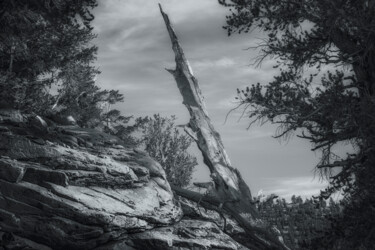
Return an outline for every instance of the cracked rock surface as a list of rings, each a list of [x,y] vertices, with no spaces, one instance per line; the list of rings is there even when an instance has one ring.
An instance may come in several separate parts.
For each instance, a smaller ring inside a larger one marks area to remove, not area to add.
[[[130,233],[140,232],[162,226],[169,226],[181,219],[182,211],[179,205],[174,202],[171,190],[161,166],[146,154],[123,146],[119,140],[103,133],[93,130],[80,128],[76,126],[49,126],[39,117],[24,115],[14,110],[0,110],[0,226],[2,232],[9,232],[23,238],[30,239],[54,249],[92,249],[109,241],[120,239]],[[150,171],[159,173],[150,175]]]
[[[223,233],[218,224],[210,221],[194,219],[184,215],[179,201],[175,199],[162,167],[145,153],[128,146],[117,138],[93,129],[87,129],[72,125],[61,125],[39,116],[23,114],[16,110],[0,109],[0,249],[146,249],[243,249],[240,245],[229,236]]]

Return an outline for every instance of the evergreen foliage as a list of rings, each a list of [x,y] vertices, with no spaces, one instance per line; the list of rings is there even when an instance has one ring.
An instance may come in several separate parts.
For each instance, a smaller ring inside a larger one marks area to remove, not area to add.
[[[44,116],[58,113],[62,115],[72,115],[80,126],[93,127],[99,124],[103,113],[103,107],[106,103],[111,104],[123,100],[123,96],[116,91],[101,90],[95,83],[96,76],[101,72],[92,65],[96,59],[97,47],[91,43],[96,36],[92,30],[91,22],[94,18],[90,10],[98,5],[96,0],[37,0],[33,1],[25,0],[14,1],[10,0],[0,1],[0,103],[0,107],[12,107],[28,112],[34,112]],[[51,93],[57,91],[57,95]]]
[[[143,136],[142,141],[148,154],[161,164],[165,171],[169,182],[176,186],[182,187],[188,185],[191,179],[194,168],[197,164],[197,159],[188,153],[188,149],[192,143],[192,139],[186,135],[180,133],[180,132],[175,126],[174,122],[176,119],[174,116],[170,117],[162,117],[158,114],[156,114],[151,118],[147,117],[140,126]]]
[[[321,152],[322,156],[317,168],[323,176],[327,176],[330,183],[326,190],[321,192],[320,199],[327,199],[333,193],[339,190],[343,191],[346,202],[342,221],[338,220],[337,224],[346,228],[340,232],[333,230],[327,238],[335,239],[330,248],[338,248],[344,246],[348,249],[357,249],[375,245],[375,224],[373,218],[375,199],[375,76],[375,14],[375,1],[341,0],[288,0],[284,1],[266,0],[219,0],[220,4],[231,8],[231,14],[227,16],[227,25],[224,27],[230,35],[234,33],[249,32],[253,29],[258,29],[267,35],[258,48],[261,52],[257,63],[268,57],[276,59],[275,67],[280,69],[280,74],[267,84],[254,84],[250,87],[238,91],[238,99],[241,106],[245,107],[252,122],[269,122],[280,125],[277,137],[283,137],[295,132],[299,137],[309,140],[313,146],[312,150]],[[334,154],[334,147],[344,144],[351,144],[353,150],[343,157]],[[355,223],[360,220],[367,223]]]
[[[320,249],[318,245],[326,232],[332,231],[332,220],[340,214],[340,204],[335,202],[330,198],[328,206],[325,200],[323,200],[317,203],[312,199],[306,199],[304,202],[301,197],[293,195],[290,203],[287,203],[285,199],[278,199],[275,201],[271,200],[259,203],[257,207],[262,220],[279,229],[285,243],[292,249]],[[328,248],[320,248],[324,250]]]
[[[53,1],[45,0],[31,1],[23,0],[17,1],[5,0],[0,2],[0,54],[1,90],[3,103],[28,111],[38,111],[52,103],[51,99],[46,90],[55,80],[55,75],[61,73],[62,69],[73,61],[79,64],[86,64],[92,61],[97,48],[93,46],[88,46],[88,42],[94,37],[90,23],[93,17],[89,10],[97,5],[95,0],[64,1]]]
[[[126,145],[133,147],[137,147],[141,145],[143,139],[139,139],[135,134],[140,130],[142,126],[148,119],[140,117],[135,120],[132,125],[129,124],[133,117],[134,116],[123,116],[117,109],[112,109],[107,112],[104,112],[101,116],[101,123],[97,127],[101,128],[105,132],[114,135],[123,140]]]

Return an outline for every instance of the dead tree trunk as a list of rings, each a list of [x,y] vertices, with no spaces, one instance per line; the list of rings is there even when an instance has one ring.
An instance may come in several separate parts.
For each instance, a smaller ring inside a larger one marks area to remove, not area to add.
[[[187,131],[195,140],[199,148],[203,155],[204,162],[209,168],[213,180],[215,184],[217,195],[225,201],[225,197],[237,201],[235,205],[241,213],[247,213],[254,217],[254,211],[250,208],[252,199],[250,190],[243,180],[240,174],[235,168],[231,167],[230,161],[226,153],[219,135],[215,130],[207,114],[203,101],[202,95],[196,79],[193,75],[191,69],[175,34],[172,28],[167,15],[162,12],[173,45],[173,49],[175,53],[176,70],[168,70],[175,78],[179,89],[183,97],[183,102],[189,111],[191,118],[189,124],[185,127]]]
[[[206,199],[202,197],[203,201],[219,207],[236,219],[241,226],[246,230],[253,243],[251,247],[257,249],[287,249],[279,241],[259,224],[259,217],[252,203],[251,191],[242,178],[238,170],[231,166],[229,158],[226,153],[219,134],[214,128],[208,116],[197,80],[194,76],[167,15],[163,11],[159,3],[160,10],[164,20],[172,43],[172,47],[175,54],[176,67],[174,70],[168,69],[175,79],[183,99],[183,103],[187,108],[190,114],[190,121],[185,127],[186,132],[195,140],[203,156],[204,162],[209,168],[214,185],[214,192],[210,196],[214,195],[217,199]],[[174,188],[177,194],[195,200],[200,194],[193,194],[178,188]]]

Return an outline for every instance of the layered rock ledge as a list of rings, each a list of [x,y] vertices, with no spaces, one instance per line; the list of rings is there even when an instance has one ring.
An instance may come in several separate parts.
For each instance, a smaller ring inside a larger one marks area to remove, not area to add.
[[[33,249],[206,249],[239,249],[243,247],[222,231],[219,224],[202,218],[191,219],[184,215],[179,201],[175,199],[162,167],[145,153],[130,147],[117,138],[93,129],[86,129],[73,125],[61,125],[36,115],[25,115],[16,110],[0,110],[0,238],[0,249],[18,249],[23,246]]]

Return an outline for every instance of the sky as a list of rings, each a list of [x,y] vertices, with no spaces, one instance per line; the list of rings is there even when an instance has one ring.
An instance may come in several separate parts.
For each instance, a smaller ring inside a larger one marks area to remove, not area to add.
[[[259,51],[249,48],[258,45],[263,35],[256,31],[249,34],[236,35],[228,37],[226,32],[222,27],[225,23],[225,16],[230,13],[215,0],[102,0],[94,11],[95,19],[93,23],[94,31],[98,36],[94,42],[99,48],[97,65],[102,73],[97,77],[97,82],[103,89],[118,89],[125,97],[125,101],[116,106],[125,115],[148,116],[158,113],[164,116],[177,115],[177,124],[187,124],[189,117],[174,79],[164,68],[175,68],[174,56],[168,34],[158,7],[159,1],[170,19],[201,88],[209,115],[216,130],[220,133],[226,150],[233,166],[237,168],[255,196],[261,189],[264,194],[274,193],[289,200],[292,194],[308,197],[319,194],[319,190],[327,185],[318,176],[314,176],[314,166],[319,162],[319,154],[312,152],[310,143],[294,136],[286,142],[272,138],[277,128],[272,125],[254,125],[248,130],[249,119],[245,116],[240,119],[243,110],[232,111],[226,121],[226,116],[230,110],[237,106],[235,99],[237,88],[243,88],[252,84],[265,83],[273,79],[277,72],[273,67],[274,61],[270,59],[263,62],[259,68],[252,65]],[[193,176],[193,181],[209,181],[209,172],[202,162],[202,158],[197,148],[193,147],[191,151],[200,161]]]

